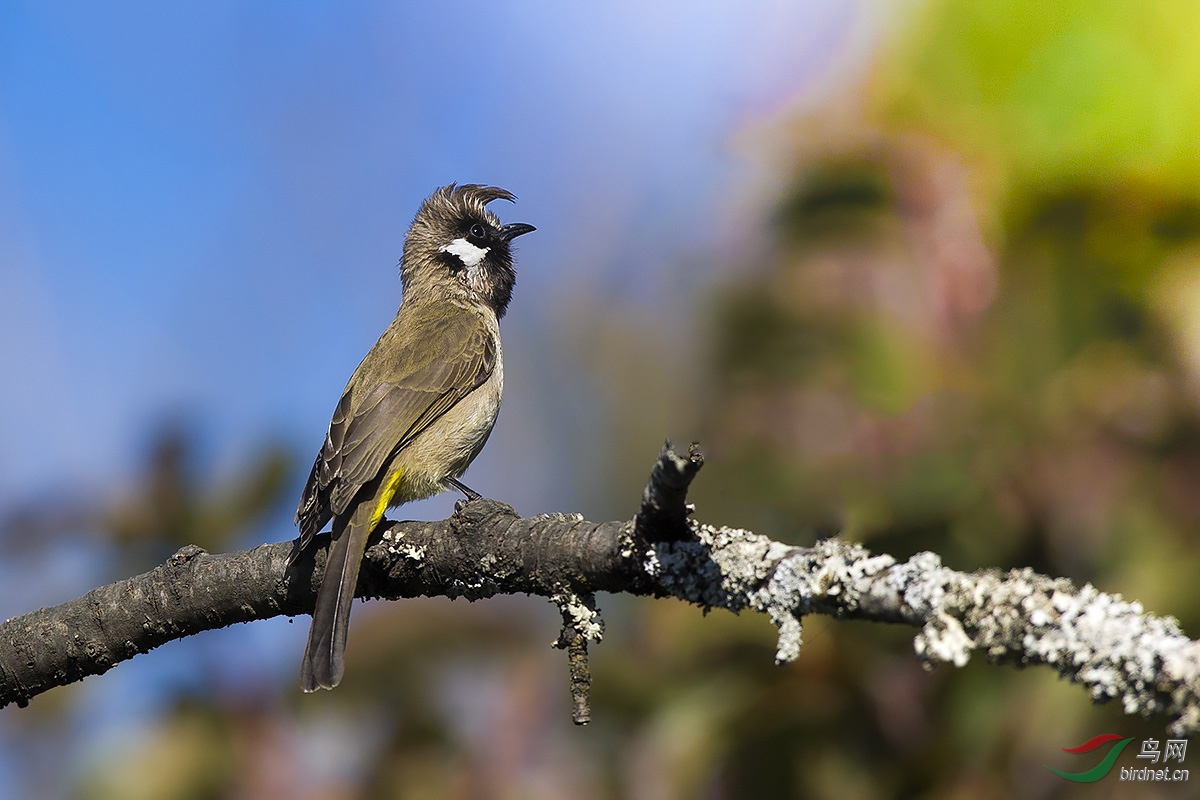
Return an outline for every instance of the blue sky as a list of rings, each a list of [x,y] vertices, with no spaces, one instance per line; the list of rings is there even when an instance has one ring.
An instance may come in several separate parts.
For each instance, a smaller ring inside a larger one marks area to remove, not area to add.
[[[0,510],[64,485],[85,496],[127,489],[153,424],[179,414],[197,423],[213,470],[229,469],[266,440],[281,440],[306,455],[317,447],[344,381],[394,313],[401,295],[396,267],[407,225],[424,196],[450,181],[492,183],[516,192],[518,203],[497,208],[502,220],[532,222],[539,231],[519,240],[517,293],[504,326],[507,394],[497,433],[468,476],[469,484],[526,512],[578,509],[553,431],[581,424],[588,367],[557,348],[577,309],[658,308],[682,321],[678,297],[692,298],[735,233],[765,166],[738,138],[787,108],[835,87],[861,66],[871,25],[863,2],[761,0],[733,3],[289,3],[263,2],[104,3],[13,2],[0,5],[0,418]],[[163,651],[90,682],[91,709],[135,708],[146,676],[188,671],[186,660]],[[5,617],[78,593],[69,578],[88,570],[59,560],[63,574],[0,591]],[[239,658],[270,657],[290,677],[306,625],[231,630],[255,644]],[[446,495],[411,511],[411,516],[444,516],[454,500]],[[268,538],[289,539],[295,531],[284,521]],[[648,464],[660,442],[647,443]]]
[[[710,251],[722,233],[722,217],[751,167],[732,144],[739,131],[774,112],[841,63],[862,26],[853,4],[764,2],[730,4],[208,3],[154,4],[4,4],[0,24],[0,371],[14,378],[0,392],[0,501],[11,501],[69,475],[89,483],[128,474],[148,423],[178,410],[202,420],[217,457],[231,459],[269,435],[317,444],[341,385],[399,303],[397,261],[404,231],[422,197],[450,180],[495,183],[515,191],[521,200],[501,216],[536,224],[539,233],[521,240],[519,289],[509,323],[534,331],[558,324],[552,304],[575,295],[612,297],[653,287],[653,272],[684,253]]]

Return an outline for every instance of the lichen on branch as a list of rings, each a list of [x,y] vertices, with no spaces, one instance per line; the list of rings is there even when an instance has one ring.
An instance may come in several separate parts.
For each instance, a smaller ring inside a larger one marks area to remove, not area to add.
[[[432,522],[392,522],[381,527],[366,554],[356,593],[359,598],[460,597],[475,600],[502,594],[525,593],[554,599],[564,618],[561,642],[570,656],[573,708],[577,722],[588,718],[586,645],[601,631],[593,594],[600,591],[682,599],[702,607],[765,613],[780,631],[775,660],[783,664],[802,656],[802,618],[812,613],[917,627],[915,655],[926,666],[966,664],[976,650],[995,663],[1044,664],[1085,687],[1095,702],[1119,699],[1126,713],[1169,715],[1171,736],[1200,733],[1200,643],[1187,638],[1173,619],[1145,613],[1139,603],[1028,570],[960,572],[946,567],[935,553],[919,553],[903,561],[833,537],[809,547],[791,546],[746,530],[706,525],[692,519],[685,491],[703,463],[695,447],[684,458],[667,445],[659,455],[637,514],[628,521],[592,523],[577,515],[518,516],[511,507],[488,499],[465,503],[450,519]],[[0,629],[0,705],[22,704],[46,690],[104,672],[120,662],[172,640],[239,622],[310,613],[324,569],[325,548],[320,544],[289,566],[290,542],[265,545],[247,551],[213,555],[191,546],[148,573],[96,589],[73,601],[8,620]]]

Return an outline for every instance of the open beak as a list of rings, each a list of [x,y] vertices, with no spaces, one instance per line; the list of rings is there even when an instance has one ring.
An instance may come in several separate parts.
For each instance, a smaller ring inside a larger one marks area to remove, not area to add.
[[[537,230],[534,226],[523,223],[514,223],[503,226],[500,230],[500,234],[499,238],[507,243],[518,236]]]

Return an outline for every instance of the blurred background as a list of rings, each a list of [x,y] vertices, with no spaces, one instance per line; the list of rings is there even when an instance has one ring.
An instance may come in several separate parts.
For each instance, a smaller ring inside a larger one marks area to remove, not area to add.
[[[1200,630],[1200,316],[1200,6],[1184,2],[855,2],[617,3],[197,3],[4,3],[0,17],[0,616],[14,616],[151,568],[186,542],[221,551],[292,538],[294,504],[343,384],[397,308],[402,235],[423,197],[449,181],[500,184],[521,198],[496,212],[539,229],[519,242],[517,293],[505,323],[506,397],[498,428],[466,480],[525,514],[575,510],[596,521],[631,517],[663,437],[702,441],[709,460],[692,493],[700,518],[803,544],[837,532],[900,558],[931,548],[957,569],[1025,567],[1093,583]],[[359,604],[343,683],[336,692],[301,696],[296,680],[308,618],[272,620],[196,636],[0,713],[0,782],[14,798],[829,798],[1174,797],[1168,786],[1067,783],[1043,768],[1087,769],[1060,751],[1102,732],[1164,739],[1163,720],[1130,720],[1045,671],[986,665],[922,673],[906,629],[810,618],[799,662],[775,668],[770,623],[668,602],[601,596],[608,636],[593,649],[594,723],[573,728],[555,610],[537,598]],[[402,509],[403,517],[444,518],[455,500],[450,494]]]

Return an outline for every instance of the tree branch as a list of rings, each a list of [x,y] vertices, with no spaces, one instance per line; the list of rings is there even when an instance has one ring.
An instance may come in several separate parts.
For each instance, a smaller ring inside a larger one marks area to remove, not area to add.
[[[925,551],[903,562],[835,538],[796,548],[744,530],[714,527],[689,521],[685,490],[702,463],[697,452],[682,458],[667,445],[653,469],[641,509],[632,521],[592,523],[575,514],[519,517],[511,507],[488,499],[462,504],[450,519],[433,522],[390,522],[377,532],[363,565],[356,596],[394,599],[421,596],[481,598],[523,592],[554,599],[564,615],[561,641],[571,657],[575,721],[587,721],[587,640],[598,641],[602,629],[591,596],[598,591],[679,598],[703,607],[765,612],[779,630],[776,662],[792,661],[800,653],[803,614],[907,624],[919,629],[914,641],[917,658],[928,667],[947,662],[962,667],[976,650],[995,663],[1045,664],[1085,687],[1097,703],[1119,697],[1126,713],[1170,715],[1172,736],[1200,733],[1200,644],[1185,637],[1173,619],[1144,613],[1140,604],[1028,570],[957,572],[942,565],[939,556]],[[290,541],[217,556],[189,546],[149,573],[98,588],[75,600],[8,620],[0,629],[0,705],[25,703],[47,689],[79,680],[174,639],[239,622],[311,612],[324,567],[323,541],[287,569]]]

